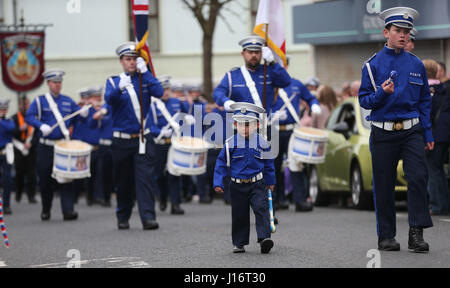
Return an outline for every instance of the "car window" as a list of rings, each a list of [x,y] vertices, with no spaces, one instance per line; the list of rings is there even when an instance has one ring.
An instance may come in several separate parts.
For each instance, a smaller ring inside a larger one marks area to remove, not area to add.
[[[347,124],[349,128],[349,132],[356,133],[357,133],[357,127],[356,123],[355,110],[352,104],[348,103],[343,105],[342,110],[338,118],[338,123],[342,123],[343,122],[347,123]]]
[[[338,119],[341,111],[342,110],[342,106],[337,106],[332,112],[328,120],[327,127],[328,130],[333,130],[333,127],[338,123]]]

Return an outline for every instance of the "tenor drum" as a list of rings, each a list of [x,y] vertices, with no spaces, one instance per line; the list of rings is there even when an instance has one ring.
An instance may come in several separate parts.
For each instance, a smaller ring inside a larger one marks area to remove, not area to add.
[[[293,158],[294,162],[299,162],[311,164],[322,164],[325,160],[326,150],[328,139],[328,134],[326,131],[308,127],[301,127],[295,129],[291,137],[290,144],[290,151],[289,155]]]
[[[55,142],[54,151],[53,171],[52,176],[60,183],[68,183],[75,179],[87,178],[91,176],[90,171],[91,145],[88,144],[81,141],[73,140],[69,141],[60,141],[56,143]]]
[[[206,173],[207,152],[210,145],[205,141],[199,138],[187,137],[179,137],[181,138],[172,137],[172,144],[169,150],[168,157],[168,171],[174,175],[200,175]]]

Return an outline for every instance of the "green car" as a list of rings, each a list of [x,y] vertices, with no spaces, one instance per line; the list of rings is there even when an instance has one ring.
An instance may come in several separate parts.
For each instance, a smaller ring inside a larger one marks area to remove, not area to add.
[[[313,203],[318,206],[324,206],[328,205],[332,196],[351,196],[353,207],[360,209],[370,209],[373,207],[372,178],[372,167],[371,154],[369,148],[369,141],[371,125],[366,119],[370,112],[360,107],[358,98],[354,97],[347,100],[336,107],[331,114],[327,124],[327,129],[329,136],[324,164],[309,167],[310,189],[310,195]],[[397,170],[397,181],[395,189],[397,199],[402,200],[406,198],[407,184],[402,167],[402,161],[400,161]]]

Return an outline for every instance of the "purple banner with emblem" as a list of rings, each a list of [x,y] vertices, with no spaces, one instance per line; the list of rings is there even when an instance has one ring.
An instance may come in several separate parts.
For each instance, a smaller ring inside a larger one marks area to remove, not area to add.
[[[24,92],[34,89],[40,86],[44,79],[42,75],[44,68],[44,54],[45,32],[0,32],[2,76],[3,83],[9,88],[15,91]]]

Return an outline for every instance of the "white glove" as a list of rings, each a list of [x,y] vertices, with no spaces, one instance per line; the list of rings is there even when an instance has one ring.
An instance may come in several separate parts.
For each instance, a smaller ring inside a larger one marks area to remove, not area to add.
[[[173,129],[169,127],[168,128],[164,127],[161,131],[161,137],[167,138],[171,137],[173,133]]]
[[[311,108],[312,113],[316,115],[320,115],[322,112],[322,111],[319,105],[315,104],[313,104]]]
[[[143,74],[147,72],[148,70],[145,60],[141,57],[138,57],[137,60],[137,68],[140,72],[141,73]]]
[[[275,59],[271,49],[268,47],[263,47],[262,50],[262,55],[263,59],[267,61],[269,63],[274,62]]]
[[[195,118],[191,115],[186,115],[185,118],[186,123],[190,126],[195,124],[196,122]]]
[[[40,126],[40,129],[44,137],[49,136],[47,135],[51,134],[52,130],[50,126],[46,124],[44,124]]]
[[[89,110],[90,106],[86,105],[82,107],[80,112],[80,116],[82,116],[84,118],[88,117],[89,113]]]
[[[282,111],[278,110],[280,111],[276,111],[273,116],[273,119],[279,119],[281,121],[285,121],[288,117],[287,111],[285,110],[280,110]]]
[[[229,100],[225,102],[224,105],[224,109],[228,112],[233,112],[233,109],[230,108],[231,105],[236,103],[236,102],[232,100]]]
[[[119,88],[122,90],[127,87],[127,86],[132,85],[131,78],[132,77],[122,74],[120,76]]]

